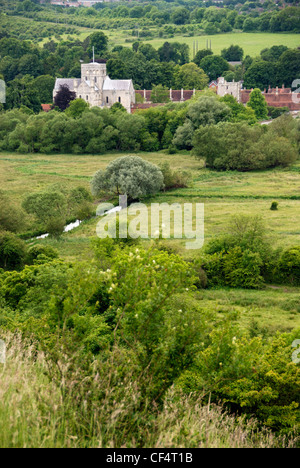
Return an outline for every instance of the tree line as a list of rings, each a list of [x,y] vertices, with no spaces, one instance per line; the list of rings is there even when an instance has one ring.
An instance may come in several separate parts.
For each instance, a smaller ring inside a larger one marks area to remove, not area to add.
[[[187,44],[167,41],[156,50],[152,45],[136,41],[131,47],[117,46],[110,49],[108,39],[103,32],[95,32],[83,41],[75,40],[68,40],[57,43],[53,41],[47,42],[41,48],[29,42],[10,37],[0,38],[0,78],[5,80],[7,87],[7,96],[5,109],[19,108],[24,105],[35,112],[39,112],[41,103],[51,103],[55,77],[68,77],[77,78],[81,76],[80,61],[88,62],[92,57],[92,48],[95,47],[97,59],[101,58],[107,60],[107,72],[112,79],[132,79],[136,89],[151,89],[158,85],[168,88],[179,89],[202,89],[211,81],[223,75],[227,81],[244,80],[244,87],[265,89],[264,88],[284,85],[289,88],[300,71],[300,49],[289,49],[285,46],[275,46],[262,50],[259,57],[244,56],[244,50],[236,44],[222,50],[221,55],[216,55],[209,49],[199,50],[190,63],[190,51]],[[240,65],[233,66],[228,63],[239,60]]]
[[[151,151],[166,150],[172,153],[182,149],[192,150],[197,157],[204,158],[209,166],[218,169],[254,170],[270,167],[291,165],[299,156],[299,121],[284,115],[268,126],[263,126],[255,123],[266,117],[267,107],[264,97],[258,89],[253,91],[247,106],[240,104],[230,95],[220,99],[212,92],[203,92],[183,104],[170,103],[166,105],[139,111],[130,115],[118,103],[110,109],[91,108],[81,99],[73,100],[64,112],[53,110],[48,113],[32,114],[25,109],[0,113],[0,150],[24,153],[35,152],[50,153],[101,154],[108,151]]]
[[[29,0],[11,2],[7,10],[9,14],[26,16],[37,21],[53,22],[97,29],[106,29],[119,28],[131,30],[135,36],[136,23],[138,19],[142,34],[153,36],[152,27],[157,29],[156,34],[167,32],[163,25],[173,26],[173,31],[192,32],[196,31],[208,34],[226,33],[234,30],[272,32],[290,31],[295,33],[300,31],[299,16],[297,6],[288,6],[282,9],[275,2],[267,1],[262,4],[258,1],[254,2],[228,2],[224,5],[216,7],[213,2],[206,2],[184,1],[179,4],[175,2],[158,1],[145,4],[138,2],[119,4],[103,4],[99,3],[90,8],[66,8],[48,5],[40,5]],[[168,32],[172,34],[171,28]]]

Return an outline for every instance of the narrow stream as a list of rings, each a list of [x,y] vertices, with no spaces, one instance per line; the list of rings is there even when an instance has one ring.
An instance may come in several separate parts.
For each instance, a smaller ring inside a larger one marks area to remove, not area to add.
[[[69,224],[65,226],[64,230],[64,234],[66,232],[69,232],[79,226],[82,222],[83,221],[77,220],[76,221]],[[120,211],[122,208],[121,206],[117,206],[105,212],[104,215],[108,215],[108,214]],[[49,237],[49,233],[45,233],[45,234],[38,236],[34,239],[44,239],[48,237]]]

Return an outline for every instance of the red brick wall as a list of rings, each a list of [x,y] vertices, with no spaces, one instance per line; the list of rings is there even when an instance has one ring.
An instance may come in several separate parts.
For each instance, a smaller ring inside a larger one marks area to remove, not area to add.
[[[279,88],[278,91],[275,89],[269,89],[268,92],[264,93],[263,94],[267,102],[268,106],[275,107],[287,107],[291,110],[300,110],[300,92],[298,95],[299,104],[293,102],[293,94],[290,89]],[[249,101],[251,90],[242,90],[241,96],[241,100],[244,105]]]
[[[293,95],[290,88],[286,88],[282,87],[277,89],[275,88],[266,90],[263,94],[265,96],[268,106],[275,107],[287,107],[291,110],[300,110],[300,92],[298,95],[299,104],[293,102]],[[135,104],[132,108],[133,111],[139,109],[145,109],[150,107],[154,107],[161,104],[150,103],[151,97],[151,90],[146,90],[146,102],[141,104]],[[245,89],[241,91],[241,102],[245,104],[249,101],[251,90]],[[172,90],[172,100],[175,102],[181,102],[181,90]],[[193,96],[193,90],[183,90],[183,100],[185,101],[189,99]],[[136,92],[144,98],[144,90],[136,90]]]
[[[172,90],[172,101],[179,102],[181,101],[181,90]],[[183,100],[185,101],[189,99],[193,96],[194,92],[193,90],[183,90]],[[151,90],[146,90],[145,95],[146,93],[146,101],[150,101],[151,99]],[[136,93],[140,95],[144,98],[144,90],[136,90]],[[169,90],[168,92],[168,98],[169,96]]]

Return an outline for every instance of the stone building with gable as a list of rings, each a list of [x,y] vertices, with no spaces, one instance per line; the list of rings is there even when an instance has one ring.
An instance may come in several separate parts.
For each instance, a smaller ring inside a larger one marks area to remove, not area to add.
[[[99,63],[94,61],[90,63],[81,65],[81,78],[70,78],[66,79],[62,78],[57,78],[53,92],[53,101],[61,86],[65,85],[72,91],[76,93],[76,98],[80,98],[86,101],[92,107],[110,107],[117,102],[123,105],[130,114],[132,105],[135,104],[135,90],[133,86],[132,80],[111,80],[107,74],[105,62]]]

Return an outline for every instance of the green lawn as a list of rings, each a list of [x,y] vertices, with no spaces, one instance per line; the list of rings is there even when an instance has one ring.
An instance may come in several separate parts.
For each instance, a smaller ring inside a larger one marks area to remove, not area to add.
[[[160,47],[165,41],[172,42],[177,42],[189,44],[190,49],[190,54],[192,54],[194,41],[198,41],[198,50],[205,48],[207,41],[211,42],[212,51],[216,54],[220,54],[221,50],[233,44],[241,46],[244,49],[245,55],[255,56],[259,55],[262,49],[274,46],[275,45],[285,45],[292,49],[300,46],[300,34],[268,33],[227,33],[225,34],[213,35],[207,36],[207,35],[191,37],[177,36],[169,39],[163,38],[144,41],[156,48]],[[126,45],[124,35],[122,40],[117,32],[115,39],[117,44]]]
[[[246,55],[255,56],[259,55],[262,49],[276,45],[285,45],[290,48],[295,48],[300,46],[300,35],[288,33],[252,33],[232,32],[230,33],[214,35],[206,35],[190,37],[180,35],[176,35],[171,38],[158,38],[150,40],[144,40],[145,43],[150,43],[153,47],[157,49],[165,42],[175,42],[186,43],[190,48],[190,58],[192,58],[193,48],[193,43],[198,41],[198,48],[199,50],[207,47],[207,41],[211,42],[212,49],[215,54],[220,54],[221,50],[233,44],[237,44],[243,48]],[[133,41],[134,39],[130,33],[132,31],[126,31],[118,30],[104,30],[105,34],[108,36],[111,46],[120,45],[131,47],[131,43],[126,41]],[[77,27],[78,33],[77,35],[62,34],[62,38],[65,40],[70,36],[78,39],[82,41],[88,36],[97,30],[87,28]],[[42,45],[50,39],[46,38],[39,43]],[[58,41],[53,36],[51,40]]]

